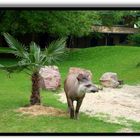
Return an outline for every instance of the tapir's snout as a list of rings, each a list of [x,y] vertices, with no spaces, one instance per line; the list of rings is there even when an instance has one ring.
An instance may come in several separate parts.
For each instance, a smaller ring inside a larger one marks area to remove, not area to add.
[[[100,91],[98,89],[96,90],[92,90],[90,91],[94,93]]]
[[[94,93],[99,91],[100,90],[96,87],[95,87],[90,91]]]

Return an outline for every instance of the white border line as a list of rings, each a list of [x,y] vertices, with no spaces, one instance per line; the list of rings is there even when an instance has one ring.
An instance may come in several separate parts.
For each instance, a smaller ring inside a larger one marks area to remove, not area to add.
[[[127,136],[123,137],[125,136],[118,137],[110,136],[106,136],[102,137],[104,136],[98,137],[100,136],[96,137],[98,136],[90,136],[86,137],[80,136],[72,137],[74,136],[61,136],[55,137],[57,136],[53,137],[55,136],[48,137],[50,136],[40,137],[22,137],[24,136],[20,137],[19,136],[17,137],[2,137],[1,136],[2,140],[20,140],[18,139],[23,140],[26,138],[28,140],[72,140],[70,139],[76,140],[80,138],[80,140],[86,140],[84,139],[89,140],[119,140],[117,139],[122,140],[139,140],[139,137],[135,137],[129,136],[129,137]]]
[[[17,4],[19,3],[12,4],[14,3],[2,4],[0,2],[0,7],[8,7],[6,8],[11,7],[11,8],[14,7],[26,7],[24,8],[28,7],[26,8],[31,7],[42,7],[46,8],[44,7],[48,8],[46,7],[51,8],[58,8],[56,7],[61,8],[95,8],[93,7],[97,8],[95,7],[99,8],[97,7],[102,8],[112,8],[110,7],[115,8],[113,7],[120,8],[118,7],[123,8],[140,8],[140,3],[136,4],[132,3],[134,4],[40,4],[42,3],[36,4],[31,4],[33,3],[26,4],[22,3],[24,4]]]
[[[113,1],[109,0],[0,0],[0,6],[4,7],[9,6],[31,6],[35,7],[33,6],[50,7],[84,7],[82,6],[87,7],[113,7],[111,6],[116,7],[140,7],[140,0],[111,0]]]

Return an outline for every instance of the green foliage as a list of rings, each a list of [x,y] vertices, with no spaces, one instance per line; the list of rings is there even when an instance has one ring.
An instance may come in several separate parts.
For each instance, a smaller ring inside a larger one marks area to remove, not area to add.
[[[89,35],[87,34],[91,33],[91,28],[94,23],[97,22],[98,18],[98,15],[96,11],[64,11],[52,11],[49,17],[49,18],[48,22],[50,23],[49,30],[49,32],[56,33],[54,34],[64,35],[68,36],[69,35],[78,36]]]
[[[57,63],[57,61],[60,61],[60,58],[61,60],[64,54],[63,51],[65,48],[65,43],[66,39],[64,38],[61,39],[56,41],[54,41],[50,44],[48,48],[45,48],[44,54],[47,56],[48,56],[46,60],[47,60],[48,64]]]
[[[48,32],[53,35],[58,36],[70,36],[68,35],[75,36],[81,36],[90,34],[92,30],[92,25],[103,25],[110,26],[118,24],[119,22],[124,20],[123,17],[127,17],[128,16],[133,17],[133,18],[132,22],[137,24],[138,26],[139,24],[139,20],[137,17],[140,13],[139,11],[135,10],[136,11],[130,10],[123,11],[117,10],[102,10],[98,11],[94,10],[60,10],[62,11],[56,10],[0,10],[0,23],[1,21],[0,28],[0,32],[9,32],[16,35],[20,34],[31,33],[43,33]]]
[[[100,25],[111,26],[118,23],[120,21],[121,21],[124,14],[122,11],[112,10],[114,11],[110,10],[112,11],[108,10],[106,11],[101,11],[99,12],[100,18]]]
[[[32,72],[31,73],[38,71],[42,66],[50,64],[54,64],[54,63],[59,61],[63,59],[62,58],[61,56],[63,56],[65,52],[65,45],[66,41],[65,39],[61,39],[51,43],[45,50],[46,51],[41,51],[40,47],[34,42],[31,42],[30,46],[29,44],[29,49],[26,48],[14,38],[9,34],[8,33],[4,33],[4,36],[7,42],[11,49],[11,51],[10,52],[19,57],[17,65],[11,66],[6,66],[0,65],[0,68],[7,71],[11,73],[16,71],[20,71],[25,69],[29,72],[26,73]]]
[[[21,64],[17,64],[9,66],[4,66],[0,64],[0,69],[3,70],[7,71],[9,73],[17,72],[21,72],[22,71],[28,67],[28,64],[23,65]]]
[[[20,11],[22,10],[0,10],[0,20],[1,18],[0,23],[1,21],[0,28],[0,32],[11,32],[13,34],[23,33],[23,34],[27,32],[29,30],[30,32],[30,29],[26,20],[21,16],[21,12]]]
[[[128,36],[128,41],[134,45],[140,46],[140,33],[136,33],[138,34],[133,34]]]
[[[7,47],[0,47],[0,53],[8,53],[6,54],[11,53],[14,51],[10,48],[8,47]]]
[[[132,25],[133,28],[134,24],[138,27],[140,27],[139,23],[140,19],[140,11],[138,10],[131,10],[129,11],[123,11],[124,17],[128,18],[127,19],[127,23],[124,24],[127,25]]]
[[[139,29],[140,27],[140,18],[139,20],[135,22],[136,25]]]
[[[4,36],[6,41],[11,49],[11,53],[12,53],[19,57],[23,57],[25,50],[25,46],[23,45],[14,38],[9,34],[8,33],[4,33]]]
[[[89,34],[91,31],[91,27],[96,21],[97,23],[98,15],[96,11],[78,11],[80,10],[75,11],[69,10],[71,11],[66,11],[60,10],[62,11],[54,10],[29,10],[31,11],[25,10],[1,10],[0,12],[4,14],[0,15],[3,20],[1,20],[0,29],[1,32],[9,32],[18,34],[19,33],[23,33],[21,34],[28,33],[41,33],[48,32],[54,35],[61,36],[66,36],[71,35],[80,36]]]
[[[98,14],[100,18],[98,19],[100,19],[98,23],[98,25],[103,25],[108,26],[119,25],[120,21],[123,25],[128,26],[133,26],[135,23],[139,28],[139,18],[140,12],[136,10],[124,10],[126,11],[120,10],[103,10],[105,11],[101,10],[103,11],[98,11]]]

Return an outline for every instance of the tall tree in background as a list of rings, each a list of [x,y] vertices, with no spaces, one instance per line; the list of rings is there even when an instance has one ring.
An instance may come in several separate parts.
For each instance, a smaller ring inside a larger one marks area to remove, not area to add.
[[[119,10],[108,10],[104,11],[97,11],[99,12],[100,22],[99,21],[100,25],[111,26],[120,24],[121,21],[123,25],[130,27],[132,27],[140,21],[139,19],[140,15],[140,11],[136,10],[125,10],[127,11]]]
[[[116,24],[121,21],[124,14],[122,11],[112,10],[114,11],[110,10],[105,10],[107,11],[99,11],[100,23],[100,25],[109,26],[115,25]]]
[[[138,17],[136,16],[140,14],[140,11],[135,11],[129,10],[125,11],[117,10],[98,10],[100,11],[92,10],[82,10],[84,11],[76,10],[71,10],[67,11],[63,10],[59,11],[60,10],[0,10],[0,23],[1,21],[0,28],[0,32],[23,33],[21,34],[28,33],[42,33],[47,32],[60,36],[66,36],[70,35],[79,36],[88,35],[91,31],[92,24],[93,25],[111,25],[116,24],[121,21],[123,17],[128,17],[126,16],[133,17]],[[137,18],[133,21],[136,22],[140,20]]]
[[[91,31],[91,26],[95,23],[97,22],[98,16],[97,11],[77,11],[79,10],[73,11],[68,11],[48,10],[50,11],[44,10],[1,10],[0,13],[1,20],[0,29],[1,32],[21,33],[23,34],[26,33],[42,33],[47,32],[60,36],[66,36],[70,35],[81,36],[89,34]]]
[[[37,41],[37,34],[39,33],[43,34],[44,33],[48,33],[52,35],[52,36],[59,37],[69,36],[69,44],[73,42],[72,41],[74,36],[79,37],[83,36],[88,35],[91,33],[92,29],[92,25],[98,23],[99,16],[97,11],[91,11],[85,10],[87,11],[71,10],[67,11],[63,10],[59,11],[60,10],[1,10],[0,13],[1,24],[0,25],[0,32],[8,32],[12,34],[17,36],[17,37],[22,34],[26,34],[27,33],[32,35],[32,39],[33,41]]]
[[[134,11],[130,10],[126,11],[114,10],[98,10],[100,11],[92,10],[71,10],[67,11],[63,10],[15,10],[0,10],[0,32],[8,32],[14,35],[19,36],[22,34],[26,34],[27,33],[32,35],[32,39],[33,41],[37,41],[37,34],[40,33],[40,34],[47,33],[51,34],[53,36],[61,37],[65,36],[69,36],[70,41],[72,44],[73,37],[79,37],[88,35],[92,32],[92,26],[95,25],[100,25],[111,26],[116,25],[120,22],[124,22],[126,26],[128,24],[134,25],[132,24],[135,23],[139,26],[139,22],[138,18],[135,18],[139,12],[140,11]],[[131,18],[134,17],[133,23],[129,23],[129,18]]]

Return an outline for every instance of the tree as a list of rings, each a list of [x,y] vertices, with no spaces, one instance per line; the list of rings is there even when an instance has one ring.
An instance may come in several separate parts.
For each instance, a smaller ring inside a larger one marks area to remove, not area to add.
[[[135,33],[137,34],[132,34],[128,35],[127,39],[129,40],[127,41],[133,45],[139,46],[140,48],[140,33]]]
[[[27,33],[41,33],[48,32],[51,34],[59,36],[68,36],[70,35],[75,36],[79,36],[88,35],[91,31],[91,26],[95,23],[96,23],[98,19],[98,15],[97,11],[85,11],[75,10],[77,11],[71,10],[67,11],[63,10],[59,11],[60,10],[1,10],[0,13],[0,17],[2,20],[1,19],[0,30],[2,32],[9,32],[17,34],[20,33],[24,34]]]
[[[105,25],[110,26],[119,22],[123,20],[123,17],[133,17],[135,18],[134,22],[137,23],[138,21],[137,17],[140,15],[140,12],[136,10],[128,10],[124,11],[120,10],[98,10],[100,11],[92,10],[21,10],[17,9],[19,10],[0,10],[0,23],[1,21],[0,27],[0,31],[3,32],[9,32],[13,34],[37,33],[41,33],[48,32],[51,34],[59,36],[70,36],[68,35],[77,36],[82,36],[87,35],[91,33],[91,27],[94,25]]]
[[[39,35],[46,33],[55,38],[58,38],[67,36],[68,38],[67,42],[67,46],[72,46],[74,40],[72,39],[75,37],[87,36],[88,35],[92,32],[92,25],[98,23],[99,16],[97,11],[93,11],[85,10],[84,11],[80,10],[33,10],[21,10],[17,9],[19,10],[0,10],[0,21],[1,22],[0,27],[0,32],[8,32],[13,35],[17,37],[20,41],[24,41],[19,37],[26,35],[24,34],[30,35],[31,39],[32,40],[38,43],[39,43],[41,38],[40,39]],[[28,44],[28,40],[27,39],[27,43],[25,39],[26,44]],[[48,44],[48,43],[49,42],[45,43]]]
[[[124,14],[124,12],[116,10],[111,11],[113,10],[107,10],[105,11],[99,11],[99,15],[100,19],[99,17],[100,21],[99,19],[100,23],[99,21],[100,24],[98,25],[110,26],[114,25],[121,21]]]
[[[120,21],[123,25],[127,26],[132,27],[135,25],[133,24],[138,24],[140,15],[140,12],[136,10],[124,10],[126,11],[120,10],[107,10],[103,11],[98,11],[100,21],[99,19],[99,25],[103,25],[108,26],[116,25],[120,24]]]
[[[26,47],[19,42],[9,34],[8,33],[4,33],[4,36],[6,41],[10,47],[11,48],[10,53],[11,53],[17,56],[19,59],[18,63],[15,65],[10,66],[6,66],[0,65],[0,69],[4,70],[10,73],[14,72],[18,72],[23,71],[30,75],[31,75],[32,83],[32,93],[30,99],[30,103],[31,105],[40,104],[40,97],[39,82],[40,78],[39,73],[40,68],[45,65],[49,65],[61,60],[61,58],[65,53],[65,42],[66,44],[65,38],[60,39],[51,43],[47,49],[46,47],[44,51],[41,51],[40,47],[34,42],[31,42],[28,49],[27,47]]]

